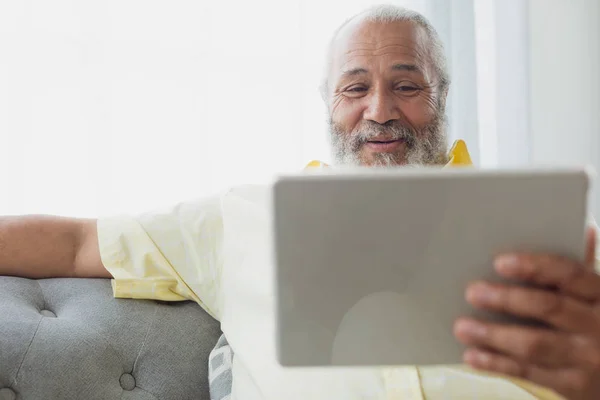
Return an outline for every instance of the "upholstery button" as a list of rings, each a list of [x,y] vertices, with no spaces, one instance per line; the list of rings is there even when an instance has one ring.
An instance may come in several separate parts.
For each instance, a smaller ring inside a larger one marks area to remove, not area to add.
[[[16,400],[16,395],[14,391],[9,388],[0,388],[0,400]]]
[[[40,312],[43,316],[51,318],[56,318],[56,314],[49,310],[41,310]]]
[[[134,389],[136,385],[135,379],[132,375],[128,373],[125,373],[121,375],[120,380],[121,387],[125,390],[130,391]]]

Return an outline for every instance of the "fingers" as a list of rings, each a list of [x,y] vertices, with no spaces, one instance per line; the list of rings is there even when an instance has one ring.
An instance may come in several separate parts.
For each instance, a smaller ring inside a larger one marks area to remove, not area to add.
[[[463,361],[467,364],[478,369],[483,369],[496,372],[501,374],[514,376],[523,378],[524,379],[530,379],[533,371],[531,365],[517,361],[511,357],[474,347],[466,350],[463,356]]]
[[[590,302],[600,299],[600,276],[592,269],[586,268],[581,264],[566,258],[548,255],[532,254],[515,254],[513,255],[504,255],[497,258],[495,262],[495,269],[503,277],[533,284],[537,286],[556,287],[563,293]],[[587,257],[593,257],[594,253],[590,250]]]
[[[600,366],[600,346],[596,343],[581,336],[554,331],[514,325],[506,325],[479,321],[471,319],[464,318],[457,321],[454,328],[455,335],[460,342],[470,347],[485,348],[518,361],[522,365],[534,365],[546,368],[564,368],[574,366],[580,367],[585,366],[591,369]]]
[[[545,322],[559,329],[571,332],[584,333],[591,333],[600,332],[600,320],[595,314],[592,307],[588,304],[554,291],[516,286],[509,286],[479,282],[469,285],[466,294],[466,300],[476,308],[509,314],[521,317],[534,319]]]
[[[600,398],[600,317],[594,307],[600,299],[600,276],[595,271],[596,229],[592,228],[587,231],[585,260],[579,262],[556,256],[530,253],[502,255],[495,260],[495,270],[506,279],[521,281],[535,287],[495,284],[480,282],[470,285],[466,293],[467,301],[477,308],[546,322],[553,329],[544,329],[525,326],[494,323],[465,318],[455,321],[454,333],[458,340],[470,348],[464,353],[464,361],[475,368],[522,378],[552,389],[568,398]]]
[[[464,362],[474,368],[500,374],[512,376],[530,381],[544,387],[553,389],[567,398],[580,398],[582,393],[591,385],[591,375],[584,371],[566,368],[558,369],[548,369],[525,363],[504,355],[476,348],[470,348],[465,353],[463,358]]]

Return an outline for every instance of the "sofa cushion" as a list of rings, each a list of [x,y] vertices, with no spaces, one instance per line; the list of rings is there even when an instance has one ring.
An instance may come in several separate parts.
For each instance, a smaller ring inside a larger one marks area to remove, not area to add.
[[[195,399],[209,399],[207,370],[208,356],[220,334],[219,324],[196,304],[191,302],[162,302],[113,298],[109,279],[55,279],[33,280],[11,277],[0,277],[0,400],[13,397],[26,400],[47,399]]]

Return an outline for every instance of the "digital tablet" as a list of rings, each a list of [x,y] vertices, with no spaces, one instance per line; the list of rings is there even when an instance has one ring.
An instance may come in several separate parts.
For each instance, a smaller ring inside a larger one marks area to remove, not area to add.
[[[355,170],[336,170],[278,177],[272,191],[277,333],[277,357],[283,366],[445,365],[461,363],[464,347],[453,337],[453,324],[458,316],[481,317],[499,321],[515,320],[506,316],[475,311],[464,299],[465,288],[470,281],[483,279],[500,282],[492,267],[495,254],[508,251],[530,251],[554,253],[584,261],[585,235],[589,175],[586,169],[483,170],[471,169],[399,169],[383,170],[364,168]]]

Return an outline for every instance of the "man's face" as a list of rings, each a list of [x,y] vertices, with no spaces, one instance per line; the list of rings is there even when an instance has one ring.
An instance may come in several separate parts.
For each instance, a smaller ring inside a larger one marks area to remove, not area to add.
[[[409,21],[381,23],[355,21],[350,23],[339,32],[332,50],[332,64],[330,73],[328,106],[330,115],[330,134],[336,162],[344,164],[373,166],[377,165],[430,164],[439,162],[446,150],[444,103],[446,93],[438,93],[438,77],[432,65],[427,47],[429,40],[423,28]]]

